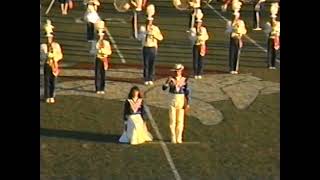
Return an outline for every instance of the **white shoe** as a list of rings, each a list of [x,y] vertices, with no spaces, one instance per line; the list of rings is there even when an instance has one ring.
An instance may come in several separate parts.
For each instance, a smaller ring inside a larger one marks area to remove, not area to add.
[[[259,27],[254,29],[252,30],[261,30],[263,29]]]
[[[149,81],[149,85],[153,85],[154,84],[153,81]]]
[[[145,81],[144,83],[145,85],[149,85],[149,81]]]
[[[202,76],[198,76],[198,79],[202,79]]]
[[[177,140],[177,143],[180,144],[183,142],[181,140]]]
[[[275,70],[277,68],[275,67],[269,67],[269,69]]]
[[[198,76],[194,76],[194,79],[198,79]]]
[[[105,92],[104,91],[100,91],[100,94],[105,94]]]
[[[234,71],[234,74],[238,74],[238,72],[236,71]]]
[[[46,103],[50,103],[51,102],[51,98],[46,98]]]
[[[176,140],[172,139],[171,142],[171,143],[176,144],[177,143]]]
[[[54,98],[50,98],[50,103],[55,103],[55,102]]]
[[[235,71],[230,71],[230,74],[234,74]]]

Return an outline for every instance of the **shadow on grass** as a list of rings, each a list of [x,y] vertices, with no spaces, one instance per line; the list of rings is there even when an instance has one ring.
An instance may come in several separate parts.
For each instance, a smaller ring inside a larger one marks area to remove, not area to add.
[[[40,128],[40,136],[46,137],[50,137],[66,139],[80,140],[84,141],[88,141],[104,143],[109,143],[120,144],[118,141],[120,137],[120,135],[108,134],[100,134],[88,132],[75,131],[65,130],[52,129],[44,128]]]

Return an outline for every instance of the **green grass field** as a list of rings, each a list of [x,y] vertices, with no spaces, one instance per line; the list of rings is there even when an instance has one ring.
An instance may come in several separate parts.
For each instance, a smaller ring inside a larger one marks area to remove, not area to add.
[[[41,180],[154,180],[176,180],[157,138],[155,131],[148,122],[148,127],[155,138],[155,142],[134,146],[116,143],[122,132],[122,112],[123,102],[83,96],[65,96],[57,95],[57,103],[50,105],[40,102],[41,114],[40,122],[41,126],[40,133],[41,150],[40,159],[40,174]],[[178,145],[166,143],[176,167],[182,180],[201,180],[222,179],[267,180],[280,179],[280,94],[261,95],[246,110],[238,110],[230,100],[211,103],[222,112],[225,118],[220,124],[213,126],[204,126],[197,118],[187,116],[184,138],[189,143]],[[192,67],[192,56],[191,47],[186,35],[188,19],[188,13],[175,10],[169,0],[161,1],[152,1],[156,6],[155,22],[164,33],[164,40],[160,45],[156,65],[162,65],[171,66],[176,63],[182,63],[188,68]],[[70,12],[68,16],[61,16],[59,6],[56,1],[49,15],[55,28],[56,39],[61,44],[65,57],[62,63],[88,64],[93,62],[93,58],[88,55],[89,46],[86,40],[86,24],[76,24],[74,19],[83,16],[85,10],[78,1],[75,9]],[[110,0],[102,0],[102,6],[99,14],[104,18],[121,18],[127,23],[120,23],[116,20],[106,21],[109,30],[126,60],[128,65],[137,65],[142,63],[140,49],[140,42],[130,39],[130,13],[117,13]],[[212,70],[227,71],[228,65],[228,39],[224,32],[226,23],[208,7],[204,8],[205,22],[211,38],[208,42],[209,53],[206,57],[205,70]],[[241,57],[240,68],[240,73],[250,73],[267,81],[280,82],[280,70],[272,71],[266,68],[266,53],[246,39]],[[169,141],[169,120],[167,110],[156,107],[150,107],[153,116],[165,141]],[[242,16],[248,27],[248,35],[263,47],[266,47],[266,38],[263,32],[252,32],[252,17],[251,5],[244,5],[242,9]],[[111,64],[121,64],[121,59],[113,48],[112,60]],[[50,0],[42,0],[43,11],[49,6]],[[232,13],[221,13],[229,19]],[[39,41],[44,42],[43,29]],[[211,4],[219,11],[220,4]],[[263,22],[267,19],[268,13],[264,12]],[[43,15],[43,23],[47,16]]]

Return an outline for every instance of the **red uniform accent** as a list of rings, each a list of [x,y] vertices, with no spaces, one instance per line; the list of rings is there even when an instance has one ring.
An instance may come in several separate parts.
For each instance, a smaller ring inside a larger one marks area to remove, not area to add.
[[[280,47],[280,40],[279,36],[275,36],[274,41],[274,47],[277,51]]]

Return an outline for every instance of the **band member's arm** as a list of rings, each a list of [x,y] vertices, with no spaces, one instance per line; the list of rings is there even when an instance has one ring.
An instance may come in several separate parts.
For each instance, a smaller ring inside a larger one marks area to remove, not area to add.
[[[146,34],[146,30],[145,26],[141,26],[140,29],[138,36],[138,40],[141,41],[145,40]]]
[[[232,32],[232,22],[230,21],[228,21],[226,27],[226,31],[224,32],[228,34]]]
[[[168,88],[171,81],[172,81],[172,77],[169,77],[165,83],[164,85],[163,83],[162,90],[164,91]]]
[[[189,35],[189,39],[194,43],[195,42],[197,38],[196,34],[196,30],[193,26],[193,28],[191,28]]]
[[[162,41],[163,40],[163,36],[159,28],[157,27],[155,27],[154,34],[153,35],[158,41]]]
[[[269,35],[272,30],[272,28],[270,22],[267,22],[265,25],[264,32],[267,34],[265,35]]]
[[[47,45],[45,44],[41,44],[40,49],[40,59],[42,60],[46,60],[47,58]]]
[[[54,56],[54,61],[56,62],[60,61],[63,57],[62,51],[60,45],[57,43],[53,44],[54,48],[53,47],[54,52],[53,50]]]
[[[186,79],[185,82],[186,82],[185,89],[185,93],[186,101],[188,102],[186,102],[188,106],[190,104],[191,96],[191,89],[188,85],[188,79]]]

